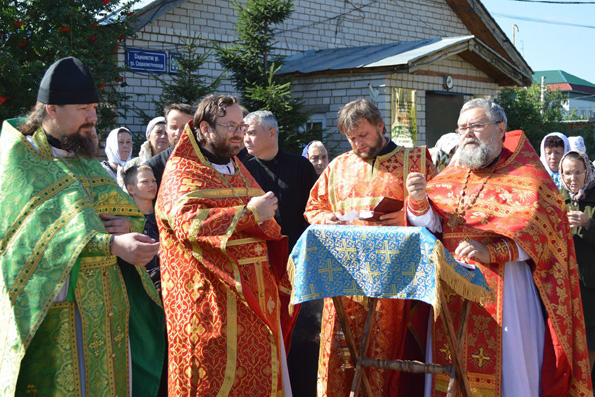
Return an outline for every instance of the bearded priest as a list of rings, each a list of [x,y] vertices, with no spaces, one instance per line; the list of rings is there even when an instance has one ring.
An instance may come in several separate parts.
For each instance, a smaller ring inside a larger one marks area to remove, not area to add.
[[[411,224],[425,227],[434,232],[441,232],[444,245],[463,264],[481,270],[494,294],[493,300],[481,304],[472,303],[464,346],[464,364],[473,394],[503,396],[575,396],[592,395],[585,333],[575,253],[563,199],[522,131],[506,132],[507,120],[504,110],[498,105],[486,99],[475,99],[463,104],[458,121],[459,147],[456,160],[428,183],[422,174],[411,173],[407,180],[408,197],[407,216]],[[440,318],[432,330],[426,357],[439,364],[451,363],[445,333]],[[447,391],[448,379],[445,375],[426,375],[426,395],[442,395]],[[458,328],[463,300],[446,291],[449,310],[453,315],[454,326]]]

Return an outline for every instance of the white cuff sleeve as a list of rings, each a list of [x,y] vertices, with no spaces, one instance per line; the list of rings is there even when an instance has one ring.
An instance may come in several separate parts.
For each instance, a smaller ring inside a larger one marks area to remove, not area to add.
[[[417,226],[426,227],[430,231],[434,233],[438,233],[442,231],[441,222],[441,218],[435,213],[431,206],[428,212],[420,216],[413,214],[407,206],[407,218],[409,223],[413,226]]]

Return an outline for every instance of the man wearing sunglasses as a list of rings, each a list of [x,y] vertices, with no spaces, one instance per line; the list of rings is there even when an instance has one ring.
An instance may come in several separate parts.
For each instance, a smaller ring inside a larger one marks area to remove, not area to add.
[[[475,99],[466,103],[460,112],[457,131],[460,135],[457,159],[427,184],[424,175],[411,173],[406,183],[409,192],[408,219],[413,225],[426,227],[433,232],[441,233],[444,246],[465,266],[476,267],[482,272],[494,294],[492,300],[480,303],[472,303],[467,329],[464,363],[472,390],[479,395],[528,396],[547,395],[590,395],[589,366],[581,304],[576,260],[564,204],[558,190],[522,131],[506,132],[506,115],[500,106],[486,99]],[[437,320],[431,334],[431,357],[435,363],[448,364],[450,360],[441,318]],[[448,377],[427,375],[426,395],[447,389]],[[458,325],[462,309],[462,300],[453,295],[447,300],[454,323]]]
[[[287,306],[280,303],[280,286],[290,287],[286,272],[286,241],[282,239],[280,228],[273,218],[278,205],[273,193],[263,191],[236,156],[242,147],[246,127],[241,108],[234,96],[210,95],[203,98],[192,120],[187,124],[165,168],[162,185],[156,204],[156,213],[162,247],[161,255],[162,291],[168,326],[169,356],[168,395],[277,395],[290,392],[281,327],[281,315],[287,316]]]

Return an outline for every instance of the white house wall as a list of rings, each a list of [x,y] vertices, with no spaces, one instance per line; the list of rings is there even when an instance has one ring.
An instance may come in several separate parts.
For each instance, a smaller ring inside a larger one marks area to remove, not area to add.
[[[336,121],[337,113],[344,104],[355,99],[364,97],[373,100],[370,87],[378,92],[375,101],[383,115],[386,124],[390,125],[391,87],[417,90],[417,132],[418,144],[422,145],[426,143],[426,130],[425,95],[426,91],[445,91],[443,84],[443,75],[453,75],[454,87],[450,92],[464,95],[467,101],[473,95],[495,96],[499,89],[488,77],[458,56],[453,57],[425,66],[414,74],[393,73],[388,75],[382,74],[366,74],[356,80],[352,74],[331,75],[294,79],[294,93],[304,98],[309,110],[316,114],[324,114],[327,120],[326,124],[327,134],[324,139],[333,149],[337,153],[349,150],[349,145],[344,136],[338,133]]]
[[[276,37],[279,53],[288,54],[313,49],[381,44],[398,41],[409,41],[439,37],[466,35],[470,33],[446,3],[433,0],[396,1],[392,0],[369,1],[357,6],[363,10],[358,12],[349,2],[327,0],[323,1],[294,1],[295,9],[290,19],[280,26]],[[235,29],[236,18],[229,2],[209,0],[189,0],[153,21],[137,32],[136,37],[127,39],[126,46],[149,50],[176,51],[176,46],[193,36],[222,43],[232,43],[236,40]],[[418,89],[418,143],[425,143],[424,90],[442,90],[442,76],[397,74],[388,76],[383,75],[359,77],[353,75],[295,79],[296,95],[304,98],[310,108],[319,104],[328,105],[326,124],[329,131],[336,130],[336,111],[344,104],[350,100],[371,94],[367,84],[371,79],[377,87],[381,85]],[[458,81],[457,74],[487,80],[485,75],[455,55],[450,59],[427,66],[424,70],[434,73],[450,74],[456,78],[453,91],[492,96],[498,89],[495,83],[470,80]],[[161,95],[160,83],[145,73],[127,72],[125,76],[127,85],[121,89],[133,99],[128,103],[156,117],[151,100]],[[119,121],[140,137],[144,137],[145,125],[132,109],[126,113],[126,118]],[[204,66],[203,73],[214,78],[224,72],[213,55]],[[380,92],[377,103],[385,115],[389,115],[390,91]],[[218,91],[225,93],[235,93],[230,79],[224,79]],[[204,40],[204,51],[208,51],[210,45]],[[119,57],[124,63],[124,54]]]
[[[595,115],[595,100],[593,96],[588,96],[589,99],[581,99],[581,96],[575,94],[570,96],[568,101],[563,105],[566,111],[576,110],[578,116],[593,118]]]

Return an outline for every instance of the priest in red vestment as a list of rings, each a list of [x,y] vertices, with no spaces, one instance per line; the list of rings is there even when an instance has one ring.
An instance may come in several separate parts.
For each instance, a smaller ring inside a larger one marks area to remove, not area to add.
[[[430,178],[436,174],[431,158],[425,147],[408,148],[400,147],[384,136],[385,125],[379,110],[369,100],[362,99],[347,103],[338,114],[338,128],[347,138],[353,149],[333,160],[321,175],[311,191],[305,214],[306,219],[313,224],[404,225],[404,210],[392,212],[382,216],[376,221],[355,220],[345,221],[343,217],[351,212],[369,211],[385,197],[403,201],[406,194],[404,183],[409,172],[419,172]],[[327,298],[324,307],[322,321],[318,392],[319,396],[348,396],[354,374],[354,369],[332,300]],[[379,299],[371,340],[366,356],[375,359],[392,359],[401,358],[406,336],[410,302],[402,300]],[[397,395],[398,373],[374,368],[365,368],[374,396]],[[367,301],[359,297],[342,298],[350,326],[358,343],[361,339],[367,314]]]
[[[465,367],[473,394],[502,396],[583,396],[592,395],[584,324],[575,253],[563,199],[522,131],[506,132],[506,115],[501,107],[486,99],[475,99],[463,105],[458,122],[459,144],[456,160],[427,184],[422,174],[409,174],[408,220],[414,225],[427,227],[433,232],[442,232],[443,245],[460,260],[481,270],[494,294],[493,299],[480,304],[472,303],[463,350]],[[439,318],[431,333],[432,347],[427,354],[436,363],[443,364],[451,362],[443,328]],[[442,375],[426,378],[426,395],[441,395],[447,390],[448,378]],[[448,305],[457,329],[462,309],[462,300],[446,290]]]
[[[187,125],[165,168],[156,206],[156,213],[160,230],[163,298],[166,314],[169,345],[169,368],[168,393],[173,396],[217,395],[258,396],[284,396],[289,387],[280,318],[287,305],[281,305],[280,299],[288,296],[290,287],[285,271],[286,261],[274,259],[286,255],[279,243],[283,242],[279,225],[272,219],[277,205],[277,198],[270,192],[265,194],[235,155],[240,151],[246,126],[243,121],[242,111],[234,96],[209,95],[202,100],[194,117]]]

